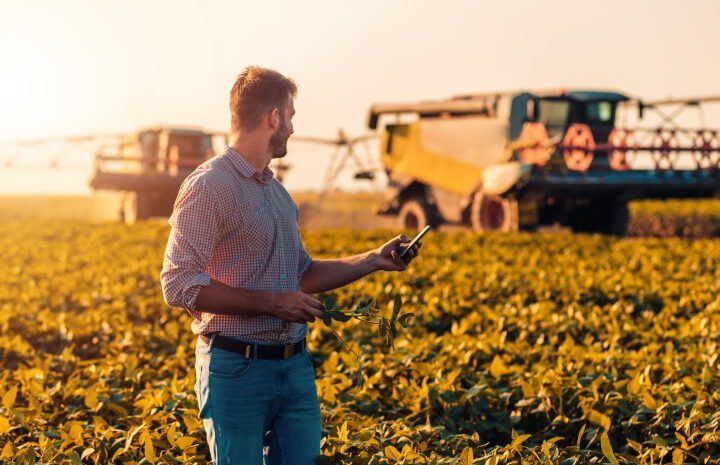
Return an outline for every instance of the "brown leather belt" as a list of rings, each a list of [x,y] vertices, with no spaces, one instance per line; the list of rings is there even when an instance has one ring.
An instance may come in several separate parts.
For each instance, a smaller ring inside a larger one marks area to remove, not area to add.
[[[304,339],[293,344],[275,345],[263,345],[244,342],[218,335],[215,335],[212,346],[224,350],[235,352],[241,354],[247,358],[270,359],[287,359],[297,354],[302,352],[305,347],[306,343]],[[198,336],[207,344],[210,343],[211,337],[202,334]]]

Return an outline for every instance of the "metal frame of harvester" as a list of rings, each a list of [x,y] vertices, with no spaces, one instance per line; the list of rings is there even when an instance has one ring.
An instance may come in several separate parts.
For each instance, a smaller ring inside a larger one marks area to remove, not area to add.
[[[157,216],[167,217],[171,214],[175,199],[182,183],[188,174],[212,155],[215,138],[226,138],[225,134],[205,131],[195,128],[182,128],[154,127],[141,130],[135,134],[121,136],[118,142],[101,147],[95,155],[94,162],[94,171],[90,181],[91,188],[98,190],[110,190],[123,192],[119,213],[120,220],[128,223]]]
[[[154,127],[141,130],[134,134],[119,136],[113,143],[105,145],[98,150],[94,158],[94,171],[89,184],[95,190],[121,191],[123,195],[119,211],[119,220],[129,223],[154,217],[167,217],[172,213],[173,205],[183,180],[197,167],[215,154],[218,145],[227,145],[228,134],[220,132],[211,132],[196,128]],[[340,129],[336,138],[294,136],[292,141],[334,147],[319,198],[319,202],[334,187],[340,172],[347,168],[349,161],[355,167],[355,179],[375,180],[374,172],[366,152],[364,156],[354,147],[375,136],[349,137]],[[270,165],[281,182],[290,165],[283,160],[276,160]]]
[[[708,97],[644,101],[616,92],[559,90],[540,92],[515,92],[463,95],[442,101],[372,105],[367,126],[375,130],[384,122],[380,146],[381,159],[389,180],[385,199],[378,209],[380,214],[397,215],[399,226],[416,230],[426,224],[454,223],[467,225],[478,231],[504,231],[533,228],[549,224],[567,225],[578,231],[624,234],[628,223],[628,200],[649,198],[696,198],[717,196],[720,191],[720,130],[705,127],[703,105],[720,103],[720,97]],[[700,117],[699,127],[686,127],[680,124],[680,115],[687,109],[696,109]],[[650,113],[656,121],[655,127],[629,127],[631,117],[636,123],[648,120]]]

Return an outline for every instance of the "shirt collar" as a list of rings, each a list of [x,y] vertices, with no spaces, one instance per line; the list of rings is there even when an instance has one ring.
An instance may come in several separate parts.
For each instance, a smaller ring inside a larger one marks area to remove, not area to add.
[[[228,157],[235,168],[239,173],[245,177],[254,179],[258,182],[262,184],[269,182],[269,180],[273,178],[274,172],[269,167],[265,167],[262,173],[258,172],[238,151],[231,147],[227,147],[226,150]]]

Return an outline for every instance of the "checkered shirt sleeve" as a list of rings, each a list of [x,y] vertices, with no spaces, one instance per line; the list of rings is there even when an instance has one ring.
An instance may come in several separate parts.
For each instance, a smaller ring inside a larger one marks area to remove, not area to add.
[[[196,299],[202,287],[210,284],[211,277],[205,271],[213,255],[222,221],[221,215],[218,209],[218,202],[214,194],[207,184],[206,177],[194,177],[190,176],[182,185],[175,203],[173,213],[169,220],[171,230],[165,253],[161,278],[162,291],[166,302],[171,306],[185,308],[195,318],[200,318],[200,312],[195,311]]]

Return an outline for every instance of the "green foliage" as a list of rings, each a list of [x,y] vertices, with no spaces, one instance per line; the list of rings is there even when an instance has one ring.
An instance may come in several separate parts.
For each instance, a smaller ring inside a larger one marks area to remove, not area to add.
[[[720,201],[715,199],[699,200],[642,201],[630,203],[631,219],[628,230],[628,235],[640,237],[670,237],[675,236],[692,238],[713,237],[720,237]]]
[[[362,347],[359,354],[355,352],[339,333],[332,328],[332,321],[336,320],[345,324],[352,319],[368,324],[378,325],[378,333],[386,345],[394,348],[394,341],[397,335],[397,323],[399,322],[403,328],[409,327],[414,320],[414,313],[399,314],[402,307],[402,299],[399,294],[395,294],[393,300],[392,316],[389,320],[383,316],[374,299],[364,304],[361,300],[353,310],[339,310],[334,307],[336,301],[331,297],[327,297],[324,302],[325,313],[322,319],[323,323],[333,332],[340,342],[356,356],[358,368],[357,385],[362,386],[363,375],[362,370]]]
[[[323,438],[321,464],[546,464],[623,463],[715,463],[720,455],[718,349],[720,326],[720,240],[620,239],[584,235],[436,233],[405,273],[377,273],[334,293],[331,308],[351,317],[345,323],[335,318],[312,324],[307,341],[316,361],[317,384],[327,437]],[[134,225],[26,221],[0,223],[2,285],[0,289],[0,461],[7,463],[185,463],[206,464],[209,457],[194,395],[194,343],[187,311],[167,308],[161,298],[158,277],[168,231],[162,222]],[[304,234],[304,241],[315,258],[360,252],[381,243],[397,232],[375,231],[349,235],[341,231]],[[388,350],[386,334],[365,325],[375,310],[401,327],[413,320]],[[356,357],[337,340],[334,329],[363,360],[364,383],[356,388]],[[394,312],[396,293],[403,306]]]

